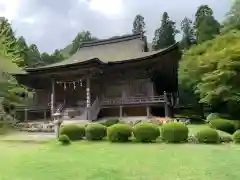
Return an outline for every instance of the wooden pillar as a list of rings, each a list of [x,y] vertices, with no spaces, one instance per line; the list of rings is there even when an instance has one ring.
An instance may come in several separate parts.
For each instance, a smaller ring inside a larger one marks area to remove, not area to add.
[[[164,90],[164,105],[165,117],[169,117],[170,116],[169,113],[168,100],[167,94]]]
[[[146,107],[147,117],[150,117],[150,107],[148,106]]]
[[[86,80],[86,101],[87,115],[86,119],[89,120],[90,116],[91,116],[90,113],[89,109],[91,105],[91,101],[90,86],[90,80],[89,75]]]
[[[44,114],[44,119],[46,122],[47,113],[45,109]]]
[[[28,119],[28,111],[27,113],[28,109],[26,107],[24,110],[24,120],[27,121]]]
[[[123,115],[123,107],[121,105],[119,110],[119,112],[120,110],[119,115],[121,119]]]
[[[51,117],[53,120],[53,115],[55,112],[55,106],[54,108],[55,100],[55,81],[56,80],[52,79],[52,85],[51,100]]]

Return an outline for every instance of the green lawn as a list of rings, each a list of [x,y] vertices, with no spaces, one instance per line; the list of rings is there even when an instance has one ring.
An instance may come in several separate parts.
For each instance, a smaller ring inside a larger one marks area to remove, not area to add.
[[[61,146],[54,142],[42,144],[0,142],[0,157],[1,161],[0,168],[0,179],[3,180],[85,180],[175,180],[238,180],[240,176],[239,165],[240,167],[240,160],[239,156],[240,150],[240,146],[231,144],[225,145],[200,145],[182,144],[172,145],[157,143],[159,144],[139,144],[135,143],[119,144],[112,144],[108,142],[83,142],[78,142],[74,143],[70,146]]]

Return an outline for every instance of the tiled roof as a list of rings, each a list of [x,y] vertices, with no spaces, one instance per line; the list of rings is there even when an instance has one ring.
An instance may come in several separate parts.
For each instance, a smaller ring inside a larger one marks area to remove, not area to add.
[[[78,64],[85,63],[94,59],[99,61],[101,63],[106,64],[111,63],[115,63],[148,57],[156,54],[163,53],[175,45],[169,47],[158,51],[143,52],[145,43],[143,34],[139,33],[139,34],[128,35],[111,38],[103,40],[93,41],[83,43],[77,52],[69,58],[60,62],[52,64],[47,66],[36,68],[27,69],[27,71],[31,71],[44,69],[48,69]]]

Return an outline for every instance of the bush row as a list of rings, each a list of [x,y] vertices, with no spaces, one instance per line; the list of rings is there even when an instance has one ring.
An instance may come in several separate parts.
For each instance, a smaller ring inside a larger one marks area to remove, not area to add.
[[[149,123],[139,123],[132,127],[127,124],[116,124],[112,125],[107,128],[106,126],[97,123],[89,124],[85,127],[86,126],[74,125],[76,124],[67,125],[63,126],[60,131],[60,135],[59,140],[64,144],[70,144],[70,140],[71,141],[79,140],[85,138],[88,140],[101,140],[106,137],[107,137],[109,141],[114,142],[127,142],[133,135],[136,140],[140,142],[154,142],[157,138],[161,136],[162,141],[169,143],[180,143],[189,141],[199,143],[214,144],[222,142],[228,142],[232,141],[232,137],[220,137],[218,133],[215,129],[209,128],[204,129],[198,132],[195,136],[191,137],[188,136],[189,131],[186,125],[181,123],[174,123],[169,123],[162,126],[160,131],[159,126]],[[233,141],[236,143],[240,143],[240,129],[233,134]]]
[[[212,128],[226,132],[232,134],[236,131],[234,123],[232,121],[218,118],[210,120],[209,124],[211,128]]]
[[[221,117],[219,114],[215,113],[212,113],[208,115],[206,121],[207,122],[209,123],[210,127],[215,129],[219,130],[232,134],[236,131],[240,129],[240,121],[238,120],[229,120],[223,117],[223,114]]]

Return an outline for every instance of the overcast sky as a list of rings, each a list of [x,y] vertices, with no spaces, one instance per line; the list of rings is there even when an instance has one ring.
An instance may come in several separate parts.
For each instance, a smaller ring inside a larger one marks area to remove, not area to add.
[[[138,12],[145,17],[148,39],[149,42],[151,42],[154,30],[159,27],[162,14],[164,11],[168,11],[170,17],[179,25],[181,21],[185,16],[193,18],[198,6],[202,4],[207,4],[213,9],[215,17],[220,21],[222,20],[229,9],[231,5],[231,0],[0,0],[0,16],[5,16],[12,22],[14,30],[18,36],[23,35],[28,43],[35,43],[39,47],[40,51],[52,52],[56,48],[60,49],[71,43],[71,42],[78,32],[84,30],[89,30],[95,36],[99,38],[103,38],[131,33],[133,19]]]

